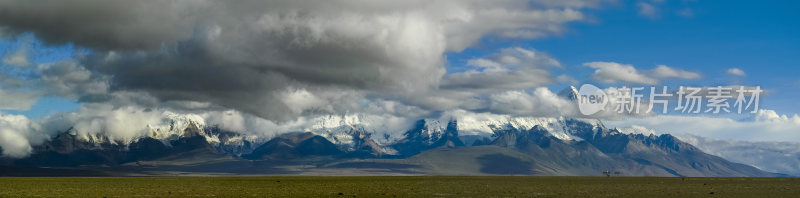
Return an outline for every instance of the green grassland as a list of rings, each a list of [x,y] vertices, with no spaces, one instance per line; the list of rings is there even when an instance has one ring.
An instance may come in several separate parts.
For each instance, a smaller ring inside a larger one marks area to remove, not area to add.
[[[14,178],[10,177],[0,178],[0,197],[29,197],[38,196],[53,197],[163,197],[167,196],[220,197],[538,197],[567,196],[565,197],[617,197],[622,196],[645,197],[800,197],[800,179],[796,178],[672,178],[650,177],[541,177],[503,176],[396,176],[378,177],[374,176],[352,177],[269,177],[253,176],[251,177],[66,177],[54,178],[32,177]]]

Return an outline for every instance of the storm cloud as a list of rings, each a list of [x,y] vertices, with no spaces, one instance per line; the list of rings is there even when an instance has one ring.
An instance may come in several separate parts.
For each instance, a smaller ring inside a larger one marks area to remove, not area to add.
[[[335,93],[350,92],[370,100],[397,100],[404,104],[424,103],[404,100],[442,90],[457,89],[523,89],[546,85],[553,81],[548,71],[529,64],[552,64],[553,59],[524,49],[509,49],[489,59],[521,68],[499,70],[495,69],[446,75],[445,53],[462,50],[478,43],[485,36],[507,39],[533,39],[562,32],[564,23],[585,19],[579,9],[596,5],[590,1],[527,1],[521,0],[481,1],[245,1],[234,3],[187,0],[149,2],[84,0],[75,2],[35,0],[30,1],[4,1],[0,3],[0,24],[12,33],[30,32],[49,44],[71,43],[94,51],[72,63],[64,63],[40,68],[48,83],[61,95],[73,95],[85,102],[97,102],[111,97],[102,97],[103,92],[133,91],[146,93],[159,101],[195,101],[238,110],[272,120],[285,121],[307,114],[320,114],[353,111],[352,105],[330,103],[345,97]],[[424,109],[439,110],[456,105],[421,105]],[[309,100],[300,106],[292,96]],[[57,71],[69,75],[48,75]],[[462,93],[457,95],[469,97],[474,94]],[[301,90],[305,95],[296,96],[297,90]]]
[[[600,1],[511,0],[489,1],[476,0],[408,1],[340,0],[312,1],[275,0],[271,1],[249,0],[233,3],[203,0],[143,1],[89,0],[67,1],[44,0],[12,1],[0,0],[0,36],[12,38],[27,33],[47,46],[74,45],[76,49],[73,59],[44,63],[36,63],[21,59],[26,51],[18,51],[5,57],[4,62],[26,65],[24,75],[4,78],[0,94],[36,90],[28,95],[20,95],[4,109],[27,109],[40,97],[63,97],[83,104],[79,111],[52,115],[42,120],[36,130],[21,128],[3,132],[4,137],[19,138],[30,132],[47,135],[73,127],[88,131],[97,130],[115,133],[109,136],[127,139],[142,133],[144,125],[161,121],[166,112],[200,116],[214,124],[240,131],[268,131],[272,134],[296,129],[318,116],[356,114],[400,128],[410,120],[430,116],[435,112],[461,110],[532,116],[533,112],[566,112],[558,108],[566,105],[547,89],[529,90],[556,82],[550,70],[562,67],[555,58],[531,48],[509,48],[469,61],[464,72],[448,72],[447,53],[461,51],[480,44],[486,38],[513,41],[535,39],[565,32],[565,24],[587,19],[582,10],[596,7]],[[14,146],[4,141],[4,153],[17,156],[24,155],[27,143]],[[119,120],[131,120],[126,125]]]

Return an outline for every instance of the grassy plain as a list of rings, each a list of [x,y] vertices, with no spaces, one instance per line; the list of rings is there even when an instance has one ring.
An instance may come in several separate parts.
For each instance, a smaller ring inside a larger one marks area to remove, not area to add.
[[[326,176],[320,177],[246,176],[242,177],[51,177],[0,177],[0,197],[173,197],[326,197],[540,197],[618,197],[622,196],[639,197],[794,197],[800,195],[800,178],[672,178],[650,177],[550,177],[506,176],[361,176],[350,177]]]

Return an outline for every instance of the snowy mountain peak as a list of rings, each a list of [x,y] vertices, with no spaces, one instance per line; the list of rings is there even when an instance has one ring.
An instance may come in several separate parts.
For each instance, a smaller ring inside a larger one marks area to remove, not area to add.
[[[327,116],[323,116],[316,118],[315,123],[309,129],[313,131],[339,128],[345,126],[352,128],[356,125],[360,125],[362,120],[361,116],[357,115],[329,115]]]
[[[571,118],[559,117],[517,117],[504,116],[498,117],[476,119],[472,118],[462,119],[458,121],[458,127],[461,134],[482,135],[490,135],[502,131],[517,131],[530,130],[535,126],[539,126],[551,133],[555,137],[564,140],[582,140],[579,136],[580,131],[573,130],[574,127],[567,126],[574,122],[580,122],[590,126],[593,131],[603,127],[602,123],[598,120],[590,119]]]
[[[558,96],[565,98],[572,101],[577,101],[579,94],[577,87],[571,86],[570,87],[566,88],[558,93]]]
[[[295,129],[288,132],[311,132],[322,137],[339,146],[344,151],[362,148],[365,144],[380,152],[393,153],[390,148],[395,144],[404,140],[411,139],[421,144],[432,145],[447,136],[478,136],[489,137],[500,131],[527,131],[537,126],[541,127],[540,131],[545,131],[557,139],[572,141],[579,141],[586,137],[590,137],[599,132],[598,128],[604,128],[598,120],[557,117],[517,117],[505,115],[501,116],[464,115],[448,118],[419,120],[414,124],[405,124],[404,120],[393,120],[386,117],[353,114],[349,115],[335,115],[321,116],[286,127]],[[200,115],[165,112],[159,119],[151,120],[141,125],[140,131],[135,131],[133,138],[120,141],[119,137],[114,137],[102,132],[91,132],[81,131],[76,137],[95,143],[110,142],[116,144],[129,144],[146,137],[156,139],[166,143],[184,137],[203,136],[211,145],[242,146],[267,140],[256,136],[239,134],[237,131],[221,132],[214,126],[209,126]]]
[[[194,114],[179,114],[170,112],[166,111],[168,112],[164,112],[164,118],[162,118],[160,123],[154,124],[148,124],[147,128],[149,132],[148,137],[156,139],[166,139],[170,138],[174,136],[180,136],[184,135],[184,131],[188,128],[194,126],[199,130],[199,135],[205,135],[203,129],[207,127],[204,118],[198,115]]]
[[[203,117],[195,114],[180,114],[166,111],[155,116],[144,118],[118,116],[112,116],[104,119],[96,118],[92,118],[73,126],[65,131],[78,139],[97,144],[103,143],[120,144],[126,145],[146,137],[166,141],[183,136],[187,128],[191,127],[198,128],[197,135],[206,135],[202,130],[208,126]]]

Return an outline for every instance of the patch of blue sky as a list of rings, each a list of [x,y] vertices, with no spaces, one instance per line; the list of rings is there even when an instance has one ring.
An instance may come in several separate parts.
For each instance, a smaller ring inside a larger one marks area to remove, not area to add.
[[[68,43],[57,45],[46,45],[32,34],[28,33],[24,33],[0,42],[0,55],[4,56],[8,53],[13,53],[23,48],[27,49],[27,57],[31,64],[26,67],[18,67],[7,65],[0,66],[0,71],[8,77],[18,78],[36,81],[38,77],[35,71],[35,65],[55,63],[61,61],[76,59],[76,52],[79,52],[73,44]],[[24,115],[30,118],[36,119],[54,112],[69,112],[77,110],[82,105],[75,101],[63,98],[50,96],[46,96],[38,99],[36,103],[28,110],[24,111],[16,110],[3,110],[2,112],[11,114]],[[29,91],[37,88],[34,87],[19,87],[18,90]],[[89,53],[88,49],[79,51],[85,54]]]

